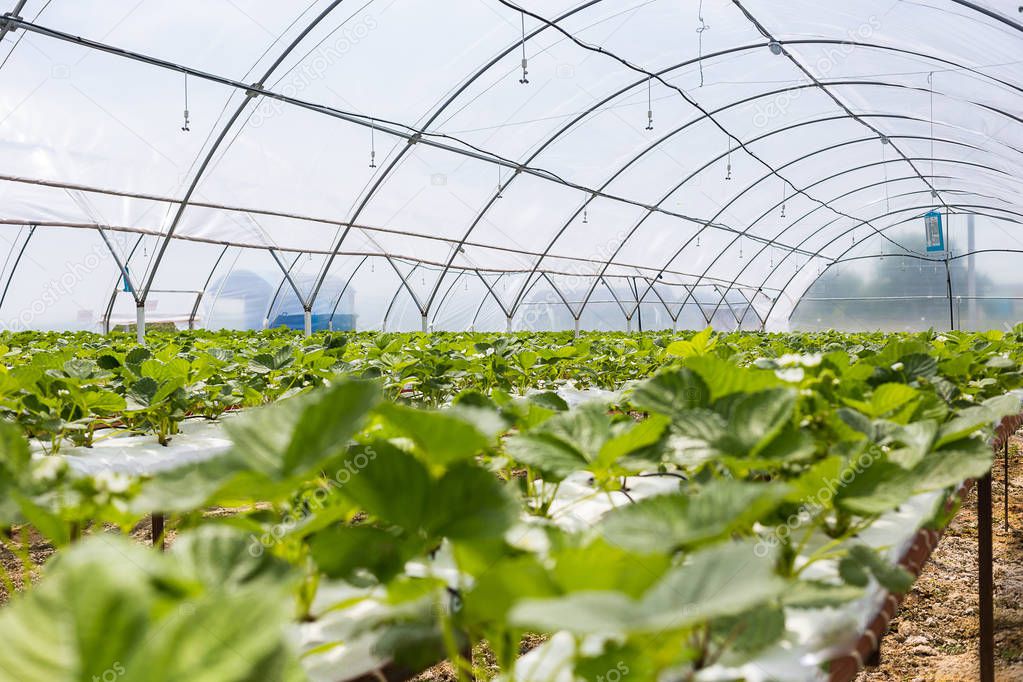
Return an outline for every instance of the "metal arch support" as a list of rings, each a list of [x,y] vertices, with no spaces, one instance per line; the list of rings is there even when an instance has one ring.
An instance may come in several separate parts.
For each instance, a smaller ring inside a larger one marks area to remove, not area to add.
[[[666,141],[676,134],[695,124],[733,107],[773,95],[804,89],[811,89],[817,86],[806,84],[788,88],[784,88],[760,94],[730,103],[695,119],[683,125],[656,141],[635,157],[618,169],[607,182],[602,185],[599,192],[611,184],[617,177],[649,152],[658,149],[660,144]],[[592,195],[583,205],[578,208],[554,236],[536,263],[536,269],[557,240],[578,216],[594,199]],[[929,89],[874,81],[839,81],[830,85],[863,85],[881,87],[891,87],[929,92]],[[922,119],[904,115],[862,114],[859,118],[890,118],[922,121]],[[472,226],[463,238],[463,242],[467,239],[484,214],[488,211],[495,199],[491,199],[474,221]],[[583,116],[587,115],[608,101],[620,95],[621,91],[598,103],[586,111]],[[568,129],[568,126],[559,131],[543,145],[542,150]],[[845,115],[817,120],[819,122],[854,117],[850,113]],[[721,155],[699,169],[696,174],[711,166],[726,155]],[[673,190],[669,195],[656,204],[654,208],[659,208],[669,197],[680,189],[681,185]],[[662,74],[680,67],[673,66],[656,73]],[[1012,114],[1000,110],[997,112],[1017,120]],[[581,116],[571,122],[570,127],[583,117]],[[751,143],[760,140],[762,136],[748,142]],[[632,84],[626,89],[630,89],[636,85]],[[970,102],[977,106],[984,106],[977,103]],[[645,79],[639,83],[644,83],[649,79]],[[511,181],[502,188],[506,188]],[[631,232],[626,240],[631,237]],[[683,65],[690,63],[686,61]]]
[[[124,282],[130,287],[130,292],[138,305],[139,301],[135,285],[132,281],[128,270],[126,266],[122,261],[113,248],[109,240],[102,227],[97,225],[97,229],[103,241],[114,260],[120,272]]]
[[[612,59],[627,68],[643,74],[649,78],[655,78],[665,87],[674,90],[688,103],[702,113],[707,113],[705,109],[682,89],[666,81],[658,75],[635,65],[615,54],[600,47],[586,44],[561,27],[549,21],[542,16],[515,6],[507,0],[497,0],[502,4],[517,10],[547,24],[563,35],[582,49],[601,54]],[[772,175],[776,176],[784,181],[798,193],[802,193],[796,186],[780,175],[778,171],[750,150],[743,141],[731,133],[712,116],[707,116],[709,120],[727,136],[736,142],[741,150],[770,170]]]
[[[0,309],[5,301],[14,276],[18,269],[19,264],[29,243],[37,228],[35,225],[32,225],[15,259],[8,277],[0,297]]]
[[[808,153],[784,164],[776,170],[780,171],[818,155],[848,146],[870,142],[876,142],[877,138],[873,137],[868,137],[840,142]],[[734,203],[768,179],[777,175],[773,172],[765,175],[748,186],[722,207],[712,220],[716,219],[731,207]],[[666,263],[661,271],[665,271],[671,264],[705,228],[701,228],[680,247]],[[856,220],[856,218],[828,206],[828,208],[837,215],[846,217],[852,220]],[[915,139],[919,136],[893,136],[899,139]],[[998,169],[983,166],[989,170],[1006,174]],[[826,202],[811,198],[811,200],[827,206]],[[697,283],[701,281],[709,270],[709,265]],[[717,261],[725,251],[721,251],[712,263]],[[963,143],[951,142],[949,143],[970,147]],[[876,230],[867,220],[864,224]]]
[[[825,182],[845,174],[852,172],[856,172],[863,169],[886,164],[887,163],[898,163],[900,160],[887,160],[889,161],[875,162],[844,171],[824,179],[824,180],[818,182]],[[806,244],[806,242],[815,237],[835,223],[839,221],[842,217],[836,217],[836,218],[826,223],[812,232],[806,235],[802,240],[799,245],[801,247]],[[1004,173],[996,169],[992,169],[982,165],[960,160],[952,159],[933,159],[933,160],[945,163],[960,165],[970,166],[979,168],[983,170],[988,170],[999,173]],[[769,272],[761,282],[761,286],[762,288],[770,277],[772,273]],[[778,266],[779,266],[792,254],[790,252],[784,255]],[[792,228],[797,223],[793,223],[785,228],[784,232]],[[1001,201],[1005,201],[1003,198],[997,197],[986,197]],[[762,251],[755,254],[754,253],[753,260],[761,255]],[[809,255],[812,257],[816,257],[819,255],[819,251]],[[927,158],[920,158],[919,161],[928,161],[932,159]],[[731,285],[733,287],[738,280],[734,279]],[[843,196],[854,193],[860,190],[855,190]],[[739,274],[740,274],[745,270],[745,266],[743,269]],[[982,196],[976,194],[970,193],[976,196]],[[901,248],[904,248],[897,244],[895,244]],[[707,270],[705,270],[704,275],[706,275]],[[847,232],[840,236],[849,233]],[[857,229],[855,227],[851,229]],[[889,239],[888,241],[893,241]]]
[[[891,255],[879,254],[871,254],[828,263],[820,275],[805,288],[804,293],[818,281],[827,271],[831,266],[844,262],[852,262],[863,260],[889,257],[900,258],[909,258],[931,262],[943,262],[943,261],[904,254]],[[952,257],[946,260],[957,260],[972,255],[986,253],[1019,253],[1023,254],[1023,250],[1013,249],[982,249],[965,253]],[[914,220],[918,220],[919,216],[912,217],[892,224],[883,229],[893,229]],[[1019,221],[993,216],[987,216],[1003,220],[1007,220],[1023,225],[1023,221]],[[793,307],[793,313],[803,300],[801,294]],[[793,281],[798,273],[798,271],[786,282],[786,287]],[[974,215],[989,215],[978,212],[973,212]],[[842,255],[851,251],[851,246]],[[919,206],[913,210],[920,210]],[[774,304],[771,309],[773,313]]]
[[[916,176],[902,178],[866,185],[850,191],[830,201],[837,201],[867,189],[888,184],[892,184],[907,180],[916,180]],[[841,217],[836,217],[807,235],[798,245],[802,247],[811,239],[816,237],[841,219]],[[742,275],[752,264],[756,260],[761,257],[766,247],[751,256],[747,262],[739,271],[729,287],[731,289]],[[964,192],[954,189],[945,189],[945,193],[952,194],[964,193],[974,196],[1001,201],[1006,201],[999,197],[970,192]],[[791,223],[782,230],[782,234],[794,228],[804,219],[822,207],[816,207]],[[929,192],[926,190],[896,195],[890,198],[895,199]],[[901,163],[897,158],[877,164],[870,164],[870,166],[886,163]],[[939,177],[948,179],[952,176],[927,176],[933,178]],[[825,182],[833,178],[827,178],[813,184]],[[769,277],[770,272],[760,284],[763,285]],[[861,167],[847,172],[854,172],[865,167]],[[751,229],[763,216],[751,225]],[[768,213],[777,208],[776,204]],[[784,257],[779,264],[785,261]]]
[[[695,171],[664,195],[659,203],[662,203],[672,196],[690,180],[718,161],[726,156],[722,154]],[[679,254],[687,248],[692,241],[700,236],[707,227],[706,224],[695,232],[682,246],[669,262],[657,274],[663,274]],[[737,200],[756,187],[762,182],[774,176],[773,174],[768,174],[748,187],[730,201],[715,217],[712,221],[718,217]],[[622,244],[616,249],[611,258],[618,254],[627,242],[649,218],[651,214],[648,214],[643,217],[631,228]],[[754,241],[760,242],[767,247],[776,246],[783,248],[789,251],[793,250],[792,246],[779,242],[775,239],[749,237]],[[770,135],[782,133],[801,125],[808,125],[821,121],[811,121],[792,125],[763,135],[749,141],[753,143],[760,140]],[[816,154],[829,151],[837,147],[827,147],[799,158],[780,167],[779,170],[786,168],[790,165],[800,162]],[[811,198],[812,201],[821,204],[820,208],[826,208],[841,215],[826,203]],[[697,280],[696,286],[706,278],[706,275],[709,270],[705,270]],[[864,138],[866,139],[843,143],[844,144],[860,143],[873,138]],[[745,232],[736,232],[740,237],[745,236]],[[794,250],[799,251],[798,246]],[[842,174],[836,174],[836,177]],[[735,240],[730,243],[734,244]],[[590,294],[592,296],[592,288]]]
[[[465,85],[453,94],[449,101],[445,102],[424,127],[427,128],[436,118],[443,111],[463,92],[466,87],[477,79],[480,75],[491,67],[511,51],[521,45],[524,41],[519,41],[514,45],[492,61],[480,71],[467,81]],[[524,11],[520,8],[515,7],[505,2],[501,3],[525,14],[529,14],[542,21],[546,25],[530,34],[527,39],[531,38],[547,27],[554,28],[568,36],[570,40],[574,40],[571,35],[566,32],[557,25],[558,22],[576,12],[586,8],[595,3],[600,0],[596,0],[579,7],[551,21]],[[381,177],[375,184],[363,202],[357,210],[355,216],[350,222],[354,222],[372,196],[381,185],[407,151],[409,146],[418,140],[414,137],[408,141],[411,143],[405,147],[385,170]],[[940,62],[952,64],[946,60],[936,57],[902,49],[864,43],[851,43],[863,47],[867,47],[876,49],[889,50],[900,53],[915,54],[918,56]],[[759,44],[751,46],[744,46],[704,56],[701,60],[713,57],[719,54],[723,54],[762,47],[762,45]],[[350,230],[347,227],[333,250],[337,251]],[[525,167],[521,165],[512,164],[511,167],[516,171],[513,178],[523,171]],[[975,75],[994,80],[999,80],[977,71]],[[804,41],[808,43],[825,43],[838,42],[840,41]],[[430,297],[431,301],[436,295],[437,289],[436,286]],[[453,263],[454,255],[445,267],[450,267]],[[660,74],[667,72],[667,70],[652,75],[659,78]],[[637,83],[647,82],[648,78],[644,78]],[[627,91],[636,85],[632,85],[622,91]],[[494,198],[488,204],[487,208],[493,204]],[[892,84],[885,84],[897,87],[905,87]],[[847,40],[842,44],[850,44]],[[314,299],[316,295],[316,291],[314,291]],[[972,69],[965,69],[972,72]],[[470,228],[469,233],[474,229]],[[468,234],[463,240],[467,238]]]
[[[119,290],[119,286],[116,280],[111,291],[111,295],[108,301],[107,307],[102,318],[104,333],[110,333],[110,320]],[[132,257],[147,235],[139,235],[128,255],[126,262],[130,263]],[[135,296],[136,304],[138,306],[138,300]]]
[[[448,287],[445,293],[438,302],[436,306],[432,308],[433,318],[431,324],[435,327],[441,311],[446,303],[451,293],[464,276],[466,276],[466,270],[460,270]]]
[[[543,273],[541,277],[536,279],[530,287],[530,292],[541,279],[545,279],[566,308],[575,321],[581,317],[583,311],[582,309],[577,313],[572,308],[563,292],[560,289],[547,273]]]
[[[782,53],[792,64],[830,99],[855,120],[869,130],[876,136],[882,136],[881,131],[871,125],[865,120],[858,116],[808,69],[787,50],[782,46]],[[777,40],[773,34],[769,32],[763,24],[753,16],[740,0],[732,0],[733,3],[761,34],[773,44],[778,44]],[[931,183],[923,178],[919,170],[900,148],[892,142],[892,147],[947,210],[948,207],[944,200]]]
[[[203,287],[197,295],[188,320],[188,327],[190,330],[195,328],[195,322],[199,307],[216,271],[230,247],[224,246],[210,271],[208,276],[204,283]]]
[[[768,321],[778,301],[802,270],[809,264],[810,260],[806,264],[797,268],[792,275],[779,290],[780,294],[766,314]],[[932,203],[922,206],[908,207],[876,216],[871,220],[879,220],[889,216],[910,211],[919,211],[933,207]],[[919,218],[919,216],[912,217],[886,226],[881,229],[882,232],[887,231]],[[934,260],[908,252],[904,254],[888,254],[887,257],[906,257],[927,260]],[[825,246],[830,245],[861,225],[855,225],[839,235]],[[856,246],[849,246],[833,262],[840,262],[844,256]],[[952,204],[952,208],[979,208],[990,209],[990,207],[982,206],[965,206]],[[1007,218],[998,218],[1023,224],[1023,220],[1018,221]],[[821,247],[816,253],[815,257],[820,257],[820,252],[826,247]],[[993,210],[1005,210],[996,208]]]
[[[494,290],[492,286],[483,276],[478,269],[473,269],[477,276],[484,285],[489,296],[492,297],[499,307],[500,310],[505,314],[506,318],[510,319],[513,317],[514,311],[509,312]],[[486,295],[484,299],[485,302]]]
[[[528,41],[546,30],[547,26],[541,26],[504,50],[479,69],[449,96],[436,110],[422,126],[424,130],[429,128],[472,84],[508,55],[512,53]],[[408,144],[398,152],[371,187],[354,212],[348,224],[355,223],[369,202],[411,148],[421,137],[422,133],[419,133],[408,139]],[[350,227],[346,227],[334,246],[322,273],[312,293],[312,300],[315,301],[336,252],[340,250],[342,244],[350,231]],[[555,22],[564,20],[604,0],[590,0],[558,16]],[[429,303],[432,303],[433,295],[431,295]]]
[[[392,298],[386,310],[382,323],[382,331],[386,332],[387,324],[394,305],[403,288],[409,290],[404,277],[389,257],[385,257],[395,271],[398,276],[400,281],[395,293]],[[412,276],[421,264],[417,262],[409,272],[409,276]],[[418,302],[414,300],[418,308]]]
[[[346,280],[344,285],[341,289],[335,301],[331,310],[331,314],[328,320],[328,326],[332,329],[335,315],[340,304],[351,283],[358,272],[370,257],[371,256],[364,256],[357,266],[355,267],[350,276]]]
[[[861,225],[856,224],[840,233],[832,240],[820,247],[814,256],[808,259],[807,263],[797,269],[781,289],[783,293],[800,272],[816,258],[824,258],[821,254],[823,250],[856,229]],[[984,205],[969,205],[952,203],[950,208],[970,208],[1011,213],[1023,219],[1023,214],[996,207],[991,207]],[[838,257],[828,260],[821,275],[833,265],[858,259],[843,259],[848,252],[863,242],[859,242],[846,248]],[[914,212],[933,207],[933,203],[928,205],[909,207],[889,212],[874,218],[876,220],[910,211]],[[887,254],[888,257],[899,258],[910,258],[929,261],[935,260],[909,251],[903,253]],[[1019,220],[972,210],[971,213],[1023,224],[1023,220]],[[882,232],[920,218],[915,216],[908,219],[897,222],[882,228]],[[928,189],[899,196],[909,196],[921,194],[929,194]],[[769,317],[781,296],[773,304],[767,313]],[[787,259],[789,254],[785,255],[779,262],[779,266]],[[770,278],[773,271],[766,276],[765,281]],[[884,258],[885,254],[876,257]]]
[[[646,83],[649,79],[643,78],[619,89],[590,106],[556,131],[540,144],[537,149],[526,158],[522,165],[527,165],[533,161],[565,134],[600,107]],[[520,174],[517,170],[491,197],[474,219],[459,242],[459,246],[463,246],[476,228],[498,199],[500,194],[509,187]],[[618,176],[647,153],[657,148],[660,143],[691,126],[703,121],[707,117],[701,116],[683,125],[654,142],[645,150],[617,171],[598,191],[605,189]],[[668,67],[655,73],[663,75],[706,59],[762,47],[761,44],[736,47],[710,54],[702,58],[688,60]],[[773,92],[734,102],[711,113],[716,113],[761,97],[784,92],[790,89],[782,89]],[[541,256],[531,274],[535,274],[543,257]],[[530,276],[524,285],[523,290],[517,298],[521,297],[530,281]],[[454,256],[450,259],[447,267],[451,267],[454,261]],[[813,86],[803,85],[791,90]],[[583,206],[590,204],[591,198]]]
[[[422,316],[426,316],[429,311],[423,305],[414,291],[408,283],[408,278],[410,278],[416,269],[424,264],[419,262],[410,270],[407,276],[402,274],[395,263],[393,258],[389,255],[383,256],[398,276],[401,282],[401,287],[405,288]],[[311,300],[310,306],[313,304]]]
[[[936,59],[938,58],[931,56],[933,55],[923,55],[926,56],[932,59]],[[819,40],[818,42],[820,42]]]
[[[236,88],[244,87],[247,91],[295,104],[324,114],[341,118],[360,125],[369,126],[371,122],[326,107],[314,105],[270,92],[254,86],[243,86],[238,83],[186,68],[178,65],[96,43],[48,29],[42,28],[28,22],[17,20],[10,20],[16,25],[56,38],[76,43],[94,49],[102,50],[120,56],[145,62],[149,64],[182,72],[189,73]],[[912,54],[937,62],[948,62],[935,56],[892,47],[861,43],[854,43],[859,46],[892,51],[897,53]],[[956,65],[960,70],[968,71],[986,79],[1002,82],[992,76]],[[837,43],[854,44],[847,41],[825,41],[789,41],[794,44],[800,42],[823,44]],[[401,135],[415,140],[421,136],[423,132],[417,132],[410,136]],[[450,151],[470,155],[467,151],[452,148]],[[494,158],[480,157],[496,163],[500,161]],[[1006,83],[1007,87],[1019,88]],[[554,25],[544,19],[548,26]]]
[[[287,274],[282,274],[278,285],[267,306],[266,311],[263,317],[264,325],[268,324],[272,312],[278,298],[285,285],[289,282]],[[288,269],[289,270],[295,266],[302,255],[297,253]],[[304,306],[300,295],[296,293],[298,299],[304,310]],[[277,261],[280,268],[281,266],[280,262]]]
[[[254,97],[247,94],[227,122],[210,148],[194,176],[162,241],[145,282],[139,301],[144,305],[164,255],[187,207],[204,174],[226,137]],[[315,27],[319,25],[343,0],[333,0],[330,4],[300,33],[291,42],[268,68],[254,86],[262,89],[263,84]]]
[[[624,306],[619,298],[610,285],[602,275],[598,279],[599,283],[602,283],[609,292],[622,313],[627,323],[631,326],[632,315],[635,313],[635,308],[631,313],[626,311]]]
[[[290,267],[286,267],[280,258],[275,249],[268,250],[280,269],[284,278],[292,289],[303,308],[303,310],[307,312],[311,309],[306,300],[302,295],[300,290],[297,284],[294,280],[291,274],[291,270],[301,257],[302,254],[297,255],[292,263]],[[268,309],[267,318],[272,309]],[[272,300],[271,306],[274,304]]]
[[[845,170],[812,183],[807,189],[814,187],[847,174],[874,167],[891,163],[901,163],[901,159],[893,159],[869,164]],[[829,204],[838,201],[866,189],[886,184],[892,184],[910,179],[915,180],[917,176],[910,176],[859,187],[829,200]],[[805,253],[804,246],[808,240],[816,236],[844,217],[850,216],[839,216],[815,229],[802,239],[797,245],[796,251]],[[765,246],[750,257],[749,261],[740,269],[729,288],[733,288],[738,279],[754,261],[758,259],[771,246]],[[779,233],[779,237],[794,228],[805,219],[825,206],[821,205],[810,210],[788,225]],[[751,223],[747,229],[751,230],[757,224],[780,206],[783,202],[778,202]],[[700,277],[705,277],[709,270],[736,241],[732,240],[709,264]],[[968,163],[950,159],[932,159],[947,163]],[[989,198],[1008,203],[1004,198],[992,196],[985,196]],[[980,167],[999,172],[1003,172],[999,170],[982,166]],[[952,177],[950,176],[933,176],[937,177]],[[916,159],[926,161],[931,159]],[[816,254],[810,254],[812,258]]]
[[[480,313],[481,313],[482,309],[486,302],[488,295],[484,294],[471,321],[470,328],[474,329]],[[500,273],[495,281],[495,282],[499,282],[504,277],[506,273]]]
[[[652,287],[651,289],[662,305],[665,309],[670,319],[675,323],[677,323],[678,318],[681,314],[682,308],[679,309],[678,313],[673,314],[671,308],[656,287]],[[683,284],[683,289],[685,288]]]

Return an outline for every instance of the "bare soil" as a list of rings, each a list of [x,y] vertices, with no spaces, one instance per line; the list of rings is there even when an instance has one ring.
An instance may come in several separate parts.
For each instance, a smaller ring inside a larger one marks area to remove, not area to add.
[[[875,668],[868,668],[857,677],[857,682],[943,682],[975,680],[979,678],[978,638],[979,632],[978,607],[977,526],[975,489],[970,494],[924,568],[881,644],[881,664]],[[1023,438],[1012,438],[1009,461],[1009,530],[1005,532],[1003,505],[1005,490],[1002,459],[998,457],[993,468],[994,568],[994,606],[996,678],[999,682],[1023,682],[1023,459],[1020,455]]]

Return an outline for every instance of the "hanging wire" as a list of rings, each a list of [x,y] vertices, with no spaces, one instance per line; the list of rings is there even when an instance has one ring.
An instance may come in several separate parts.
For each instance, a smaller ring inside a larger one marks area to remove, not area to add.
[[[497,192],[496,199],[503,199],[503,190],[501,170],[501,166],[499,164],[497,167],[498,178],[497,187]]]
[[[731,138],[729,138],[728,143],[727,162],[726,175],[725,180],[728,181],[732,180],[732,172],[731,155],[732,147],[731,142]]]
[[[700,23],[696,30],[698,37],[698,63],[700,79],[700,87],[704,87],[703,54],[703,33],[711,28],[704,22],[703,12],[703,0],[699,0],[698,19]]]
[[[190,117],[188,97],[188,76],[187,72],[184,76],[184,110],[183,114],[184,120],[181,130],[185,132],[190,132]]]
[[[783,180],[783,200],[781,208],[780,217],[784,219],[786,216],[787,191],[787,185]]]
[[[653,129],[652,95],[652,78],[649,78],[647,82],[648,86],[648,109],[647,113],[648,115],[648,119],[646,129],[648,131],[652,131]]]
[[[935,173],[934,172],[934,109],[934,94],[933,81],[934,71],[929,73],[927,78],[929,95],[929,110],[930,140],[931,174],[932,182],[934,182]],[[938,196],[937,191],[932,187],[931,195],[935,198]]]
[[[583,212],[583,217],[582,222],[583,224],[587,224],[589,223],[588,218],[588,207],[584,207]]]
[[[373,169],[378,167],[375,161],[376,156],[375,143],[375,119],[371,119],[371,124],[370,130],[371,136],[371,142],[370,159],[369,168]]]
[[[521,12],[521,36],[522,34],[521,51],[522,56],[521,60],[522,76],[518,83],[522,84],[528,84],[528,62],[525,45],[526,41],[525,22],[525,14]]]

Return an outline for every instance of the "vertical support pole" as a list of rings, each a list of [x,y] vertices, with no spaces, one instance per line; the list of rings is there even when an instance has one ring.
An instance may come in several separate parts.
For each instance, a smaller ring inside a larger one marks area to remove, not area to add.
[[[957,330],[954,311],[953,294],[952,284],[949,261],[947,251],[946,256],[944,261],[945,265],[947,280],[947,286],[949,309],[949,315],[950,331]]]
[[[423,313],[421,317],[421,331],[424,333],[428,333],[429,329],[428,314]]]
[[[1009,439],[1007,436],[1004,443],[1003,458],[1003,469],[1004,497],[1003,501],[1004,525],[1004,530],[1007,534],[1010,528],[1009,521],[1009,493],[1010,489],[1009,474]]]
[[[136,313],[136,337],[138,345],[145,345],[145,327],[146,323],[145,308],[144,300],[140,302],[137,302]]]
[[[979,644],[980,660],[980,682],[994,682],[994,636],[993,613],[993,560],[992,537],[992,478],[990,472],[978,481],[977,490],[979,605],[980,640]]]
[[[968,320],[971,328],[975,329],[979,328],[979,321],[977,313],[976,261],[975,256],[976,247],[975,228],[975,215],[971,214],[967,216],[967,269]],[[962,320],[960,315],[960,326],[962,326]]]
[[[631,334],[632,330],[632,320],[631,316],[626,318],[627,326],[627,333]]]
[[[574,338],[578,338],[580,334],[580,322],[579,317],[574,317]]]
[[[312,314],[310,309],[304,309],[304,337],[311,337],[312,333]]]
[[[513,326],[512,317],[508,316],[506,318],[506,333],[511,333],[513,328]]]
[[[165,547],[164,537],[165,517],[162,513],[153,513],[151,516],[151,535],[152,545],[159,548],[162,551]]]

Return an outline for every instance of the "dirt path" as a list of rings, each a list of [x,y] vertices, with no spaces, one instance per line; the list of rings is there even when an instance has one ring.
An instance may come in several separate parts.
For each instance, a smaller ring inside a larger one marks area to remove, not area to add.
[[[882,641],[880,666],[868,669],[858,676],[857,682],[936,682],[977,680],[978,676],[977,537],[976,496],[973,490],[934,552]],[[1004,489],[1003,465],[1000,457],[995,461],[993,485],[996,679],[1000,682],[1023,681],[1023,458],[1020,454],[1023,438],[1012,439],[1010,459],[1010,531],[1005,533],[1003,509]]]

